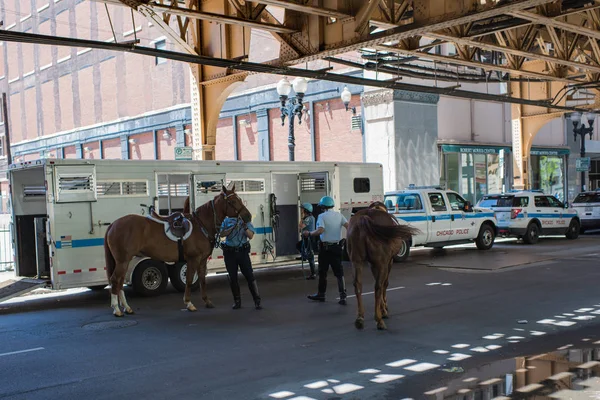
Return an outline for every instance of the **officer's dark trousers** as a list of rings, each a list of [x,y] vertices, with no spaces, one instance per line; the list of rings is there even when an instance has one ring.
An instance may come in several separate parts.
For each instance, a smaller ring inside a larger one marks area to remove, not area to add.
[[[223,248],[224,259],[233,296],[235,302],[240,302],[240,291],[238,279],[238,267],[248,283],[249,288],[255,302],[260,302],[260,300],[250,258],[250,247],[246,248],[240,249],[238,252],[233,249]]]
[[[328,245],[321,244],[321,245],[318,257],[319,265],[319,275],[318,294],[323,295],[325,294],[327,286],[327,275],[330,265],[334,275],[337,278],[339,291],[341,299],[346,299],[346,294],[342,262],[342,247],[339,245]]]

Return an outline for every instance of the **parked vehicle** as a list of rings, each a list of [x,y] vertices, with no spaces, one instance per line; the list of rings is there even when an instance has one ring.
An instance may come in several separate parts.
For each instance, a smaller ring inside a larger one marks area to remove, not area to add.
[[[408,257],[411,247],[421,246],[426,247],[441,248],[450,245],[475,242],[479,250],[487,250],[493,247],[497,231],[497,223],[492,210],[482,208],[474,209],[469,202],[464,199],[456,192],[435,187],[410,187],[406,190],[385,193],[385,203],[388,211],[394,215],[400,223],[409,224],[419,229],[421,233],[413,237],[410,243],[406,244],[395,258],[396,261],[403,261]]]
[[[484,206],[490,208],[495,212],[498,223],[499,235],[504,237],[515,236],[521,238],[528,244],[534,244],[538,242],[540,235],[564,235],[569,239],[576,239],[579,235],[581,223],[577,212],[574,208],[570,208],[561,202],[554,196],[532,191],[520,191],[503,194],[492,194],[486,195],[478,202],[477,206]]]
[[[296,262],[300,205],[307,202],[316,205],[322,196],[329,195],[336,200],[336,208],[347,217],[375,201],[383,201],[383,174],[381,164],[309,162],[246,162],[47,159],[14,164],[9,167],[12,210],[12,233],[17,276],[41,278],[18,285],[22,291],[10,293],[0,301],[42,285],[57,289],[81,287],[104,288],[107,284],[103,244],[107,227],[116,219],[127,214],[147,214],[148,205],[152,205],[161,216],[182,210],[187,196],[195,209],[210,200],[221,191],[223,184],[235,183],[236,191],[252,213],[256,234],[251,241],[251,256],[254,268],[270,267]],[[180,263],[170,265],[140,256],[131,261],[125,281],[141,294],[152,295],[162,293],[169,279],[176,289],[184,291],[187,265]],[[208,263],[209,273],[226,271],[221,250],[215,249]]]
[[[600,188],[595,191],[582,192],[572,201],[572,207],[578,212],[581,223],[580,233],[583,233],[587,230],[600,229]]]

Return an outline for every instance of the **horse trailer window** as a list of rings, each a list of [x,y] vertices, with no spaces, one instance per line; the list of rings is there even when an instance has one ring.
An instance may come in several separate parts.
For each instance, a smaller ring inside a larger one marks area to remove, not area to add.
[[[132,196],[140,196],[144,197],[148,195],[148,185],[147,181],[126,181],[122,182],[118,181],[99,181],[97,185],[97,193],[99,197],[109,197]]]
[[[148,186],[147,181],[135,181],[131,182],[121,182],[122,191],[122,195],[127,196],[148,196]]]
[[[370,179],[368,178],[354,178],[353,184],[355,193],[369,193],[370,191]]]
[[[107,182],[103,181],[99,181],[97,185],[97,196],[120,196],[121,192],[121,187],[120,182],[113,182],[111,181]]]
[[[319,178],[306,177],[301,179],[301,192],[321,191],[326,190],[326,182],[325,177]]]
[[[91,166],[79,166],[75,167],[69,166],[57,166],[55,170],[56,174],[56,200],[58,203],[65,202],[77,202],[96,201],[95,167]]]
[[[189,195],[189,187],[187,183],[173,183],[169,184],[165,183],[158,183],[158,196],[178,196],[185,197]]]
[[[45,198],[46,190],[45,185],[24,185],[23,188],[23,196],[25,200],[32,200],[43,199]]]
[[[219,180],[219,182],[215,181],[199,181],[197,182],[196,183],[196,193],[200,194],[215,193],[219,193],[222,189],[222,184]]]
[[[250,179],[248,180],[232,180],[227,182],[227,186],[230,187],[231,183],[235,184],[235,191],[238,193],[261,193],[265,191],[265,184],[264,180],[256,179],[252,180]]]

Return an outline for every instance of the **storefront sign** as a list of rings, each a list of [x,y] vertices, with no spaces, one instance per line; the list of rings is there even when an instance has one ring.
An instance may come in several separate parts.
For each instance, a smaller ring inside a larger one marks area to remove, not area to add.
[[[591,160],[590,162],[590,157],[586,157],[582,158],[577,158],[576,161],[576,168],[577,172],[589,172],[590,168]]]
[[[191,147],[175,147],[175,160],[192,160],[193,158],[193,148]]]
[[[570,151],[569,149],[531,149],[530,151],[530,155],[541,156],[558,156],[567,155],[571,152]]]
[[[500,147],[488,147],[472,146],[450,145],[442,145],[441,147],[442,151],[447,153],[452,152],[464,153],[483,154],[499,154],[502,150],[506,151],[510,151],[510,148]]]

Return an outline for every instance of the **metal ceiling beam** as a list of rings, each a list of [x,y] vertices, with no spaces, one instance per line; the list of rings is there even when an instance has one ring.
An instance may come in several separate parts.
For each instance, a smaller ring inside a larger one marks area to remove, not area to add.
[[[335,45],[330,49],[322,51],[287,62],[288,65],[300,64],[320,59],[327,56],[331,56],[357,50],[361,48],[373,48],[377,45],[409,38],[417,36],[425,36],[429,32],[441,30],[455,26],[493,17],[511,12],[534,7],[553,2],[556,0],[518,0],[483,11],[474,12],[464,15],[436,22],[428,21],[406,25],[374,34],[365,37],[354,39],[353,43],[342,46]],[[261,0],[258,2],[264,2],[268,0]]]
[[[319,79],[342,83],[376,87],[414,92],[437,94],[451,97],[477,99],[487,101],[504,102],[560,110],[585,112],[586,108],[553,105],[548,102],[522,99],[509,96],[497,95],[447,88],[376,80],[311,70],[278,66],[189,54],[127,44],[109,43],[101,41],[77,39],[28,33],[0,30],[0,41],[30,43],[48,45],[89,48],[117,51],[123,51],[153,57],[159,57],[187,63],[244,71],[301,77],[315,79]]]
[[[233,25],[240,25],[258,29],[280,33],[284,33],[288,34],[297,32],[296,30],[285,27],[286,26],[247,20],[242,18],[230,16],[226,16],[219,14],[205,12],[179,7],[164,5],[156,3],[149,3],[148,6],[157,11],[174,15],[177,15],[200,20],[204,20],[219,23]]]
[[[344,18],[352,17],[351,15],[337,11],[337,10],[321,7],[317,7],[299,4],[282,0],[253,0],[254,2],[262,4],[284,8],[284,9],[296,11],[308,14],[316,15],[341,19]]]
[[[437,32],[431,32],[424,35],[425,36],[437,39],[446,40],[458,44],[480,48],[528,58],[542,60],[551,63],[573,67],[600,73],[600,67],[581,63],[569,60],[565,60],[552,56],[515,49],[506,46],[502,46],[490,43],[481,42],[466,38],[461,38]]]
[[[480,68],[487,71],[497,71],[514,74],[514,75],[538,79],[561,81],[567,83],[576,83],[577,81],[572,79],[552,77],[545,74],[536,72],[514,69],[507,66],[489,64],[452,57],[413,50],[409,50],[383,45],[379,45],[375,47],[378,50],[392,52],[412,56],[416,56],[420,58],[447,63],[451,63],[464,66],[476,68]]]
[[[562,21],[547,17],[527,11],[520,11],[516,12],[512,12],[509,14],[519,18],[526,19],[533,22],[551,27],[562,29],[567,31],[594,38],[600,40],[600,32],[596,30],[591,29],[579,26]]]

